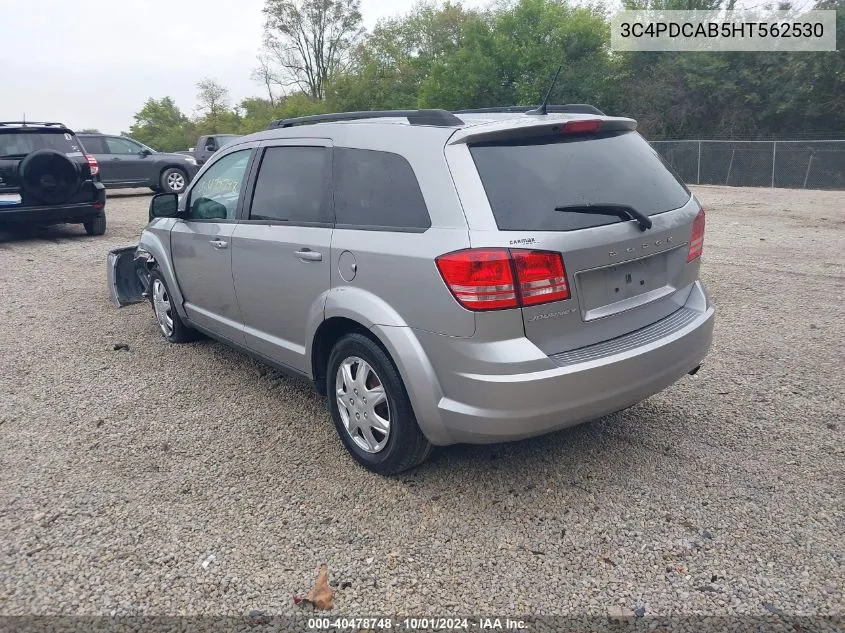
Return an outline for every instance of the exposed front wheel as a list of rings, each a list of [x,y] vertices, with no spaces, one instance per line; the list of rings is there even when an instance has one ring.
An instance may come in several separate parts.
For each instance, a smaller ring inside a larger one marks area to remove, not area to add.
[[[162,192],[181,194],[186,188],[188,184],[188,178],[186,172],[179,168],[167,168],[162,174],[160,184]]]
[[[357,333],[345,336],[337,342],[329,358],[327,375],[329,404],[335,426],[346,448],[358,462],[370,470],[383,475],[395,474],[419,465],[429,456],[432,447],[420,430],[402,380],[392,361],[382,348],[366,336]]]
[[[160,272],[156,270],[150,274],[150,298],[159,329],[167,340],[172,343],[185,343],[195,340],[198,336],[196,331],[184,324],[175,308],[168,288]]]
[[[106,219],[105,212],[101,210],[96,217],[82,223],[87,234],[91,236],[100,236],[106,233]]]

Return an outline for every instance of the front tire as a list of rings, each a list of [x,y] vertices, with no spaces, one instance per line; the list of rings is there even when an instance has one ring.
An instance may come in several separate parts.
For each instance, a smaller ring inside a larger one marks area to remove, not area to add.
[[[101,210],[96,217],[90,220],[83,222],[84,229],[89,236],[100,236],[106,233],[106,219],[105,212]]]
[[[157,324],[164,337],[171,343],[180,344],[198,339],[198,333],[184,323],[176,310],[166,283],[159,270],[154,270],[150,276],[150,298]]]
[[[172,167],[164,170],[160,179],[160,187],[163,192],[180,194],[184,192],[189,182],[187,174],[184,170],[176,167]]]
[[[336,429],[346,449],[365,468],[382,475],[393,475],[412,468],[422,463],[431,454],[432,446],[419,429],[408,395],[398,371],[387,353],[373,341],[362,334],[354,333],[342,337],[334,347],[328,361],[327,384],[329,406]]]

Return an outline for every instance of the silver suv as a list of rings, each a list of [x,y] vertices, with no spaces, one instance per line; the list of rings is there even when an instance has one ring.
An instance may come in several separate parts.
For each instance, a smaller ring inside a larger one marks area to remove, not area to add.
[[[111,299],[119,306],[149,298],[162,334],[176,344],[204,333],[285,371],[310,378],[326,398],[340,438],[353,457],[372,471],[390,475],[421,464],[434,445],[509,441],[547,433],[629,407],[698,369],[711,344],[714,310],[698,277],[706,220],[698,201],[635,130],[634,120],[604,116],[591,106],[549,106],[547,115],[510,109],[452,113],[440,110],[351,113],[289,119],[226,146],[203,167],[183,196],[160,194],[151,199],[150,220],[138,244],[109,254]]]

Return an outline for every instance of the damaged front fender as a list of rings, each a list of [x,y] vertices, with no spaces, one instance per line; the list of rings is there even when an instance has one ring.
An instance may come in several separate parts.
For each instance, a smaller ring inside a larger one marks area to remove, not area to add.
[[[150,255],[136,246],[132,246],[113,250],[108,253],[107,266],[109,293],[111,302],[119,307],[147,301],[150,275],[149,270]]]

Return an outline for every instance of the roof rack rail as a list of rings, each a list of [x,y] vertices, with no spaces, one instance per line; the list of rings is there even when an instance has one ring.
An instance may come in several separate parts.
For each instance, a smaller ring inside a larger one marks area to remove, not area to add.
[[[335,113],[305,116],[273,121],[267,129],[285,128],[300,125],[329,122],[336,122],[368,119],[406,117],[411,125],[422,125],[450,127],[463,125],[463,121],[446,110],[438,109],[426,109],[422,110],[396,110],[366,111]]]
[[[548,105],[546,109],[548,113],[568,113],[591,114],[603,116],[606,114],[591,104],[565,104],[563,105]],[[452,114],[463,114],[478,113],[482,114],[491,113],[526,113],[536,108],[533,106],[502,106],[500,107],[492,107],[472,109],[467,109],[455,111]]]
[[[21,126],[46,127],[56,126],[61,127],[67,127],[63,124],[58,122],[49,122],[27,121],[0,121],[0,126],[10,125]]]

